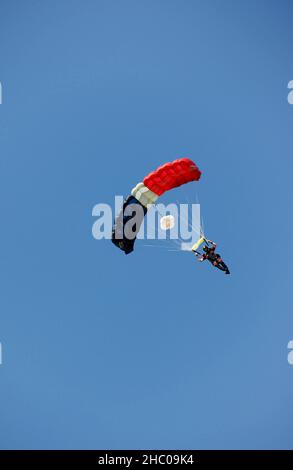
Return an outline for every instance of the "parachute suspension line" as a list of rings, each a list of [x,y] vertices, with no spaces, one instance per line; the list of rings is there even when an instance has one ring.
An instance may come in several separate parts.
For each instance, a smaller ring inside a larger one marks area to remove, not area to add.
[[[173,243],[177,244],[178,248],[178,251],[181,251],[181,244],[184,241],[179,237],[181,241],[181,243],[177,240],[173,239],[168,239],[170,240],[165,239],[165,241],[169,241]],[[160,211],[156,205],[155,208],[161,217],[163,217],[163,215]]]
[[[198,227],[194,227],[192,224],[187,221],[188,223],[188,227],[199,234],[199,236],[203,236],[202,221],[202,217],[201,219]],[[187,200],[188,205],[192,206],[192,202],[191,202],[189,197],[185,189],[184,188],[185,197]],[[198,193],[196,190],[195,193],[196,204],[200,204]],[[178,200],[177,199],[177,204],[179,204]],[[186,220],[185,221],[186,223]]]
[[[187,223],[189,229],[190,229],[199,235],[199,241],[202,237],[204,239],[200,244],[200,246],[203,242],[203,241],[207,242],[206,238],[204,234],[203,221],[203,220],[202,216],[200,221],[199,226],[196,227],[184,217],[179,213],[179,219],[185,221],[183,222]],[[182,247],[182,243],[186,243],[185,242],[178,234],[179,240],[172,239],[168,241],[175,243],[177,246],[177,248],[170,251],[180,251],[178,252],[186,251],[190,251],[188,250],[183,250]],[[163,215],[156,205],[154,204],[151,206],[154,207],[161,217],[163,217]],[[186,192],[185,193],[185,199],[187,200],[188,206],[192,204]],[[196,191],[196,196],[197,204],[199,204],[199,199],[198,194]],[[175,202],[180,208],[180,203],[178,199],[177,200],[176,198]]]
[[[200,222],[201,228],[201,236],[205,238],[206,240],[205,231],[204,224],[204,220],[202,216],[201,219],[201,224]]]
[[[201,226],[197,227],[194,227],[191,222],[189,222],[186,218],[181,215],[179,215],[180,219],[181,219],[186,223],[187,223],[189,229],[193,230],[194,232],[199,234],[200,236],[201,230]],[[180,204],[178,200],[174,201],[180,206]]]
[[[149,247],[153,248],[164,249],[168,251],[177,251],[179,252],[180,250],[176,248],[177,249],[172,249],[166,246],[160,245],[162,246],[147,244],[142,244],[142,246]]]
[[[174,239],[162,239],[158,240],[161,241],[165,244],[169,243],[169,246],[174,246],[174,242],[176,244],[177,242],[178,248],[177,247],[175,251],[179,251],[181,250],[181,246],[180,242]],[[152,204],[150,208],[148,209],[154,208],[155,212],[156,210],[160,216],[163,217],[163,215],[159,209],[155,204]],[[154,246],[158,246],[156,245],[151,245]],[[148,246],[146,245],[144,244],[144,246]],[[157,247],[161,248],[160,246]],[[150,244],[147,245],[150,246]]]

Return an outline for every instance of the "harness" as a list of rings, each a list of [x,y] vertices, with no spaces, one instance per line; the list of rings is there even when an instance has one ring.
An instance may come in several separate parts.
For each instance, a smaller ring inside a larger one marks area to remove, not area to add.
[[[219,264],[222,260],[219,254],[215,253],[215,249],[214,248],[210,248],[208,252],[204,254],[204,258],[211,262],[211,263],[215,265]]]

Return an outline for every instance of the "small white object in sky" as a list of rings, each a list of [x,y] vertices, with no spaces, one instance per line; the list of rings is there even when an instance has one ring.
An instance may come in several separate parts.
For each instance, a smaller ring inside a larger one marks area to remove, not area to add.
[[[175,224],[175,221],[174,216],[170,215],[165,216],[161,217],[160,221],[160,225],[162,230],[169,230],[173,228]]]

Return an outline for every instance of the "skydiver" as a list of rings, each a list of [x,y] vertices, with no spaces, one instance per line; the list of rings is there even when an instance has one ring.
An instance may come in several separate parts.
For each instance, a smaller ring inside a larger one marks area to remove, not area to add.
[[[214,266],[227,274],[231,274],[227,266],[222,259],[220,255],[221,254],[215,253],[215,250],[217,245],[211,240],[206,240],[206,245],[204,245],[203,249],[204,253],[200,256],[200,254],[198,251],[194,251],[194,252],[198,259],[198,261],[202,262],[207,259]],[[213,246],[209,246],[210,243]]]

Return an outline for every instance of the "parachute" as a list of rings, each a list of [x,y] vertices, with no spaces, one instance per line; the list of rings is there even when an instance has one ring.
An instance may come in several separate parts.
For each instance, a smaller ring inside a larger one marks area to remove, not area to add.
[[[191,160],[187,158],[181,158],[165,164],[149,174],[131,190],[131,194],[125,199],[122,209],[113,226],[112,235],[112,242],[123,251],[127,254],[131,253],[134,248],[134,243],[144,217],[147,212],[148,208],[156,202],[159,196],[170,190],[190,182],[199,180],[201,176],[201,172],[195,163]],[[131,225],[132,220],[136,221]],[[135,213],[135,220],[133,215]]]

